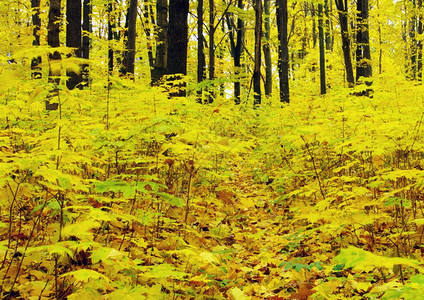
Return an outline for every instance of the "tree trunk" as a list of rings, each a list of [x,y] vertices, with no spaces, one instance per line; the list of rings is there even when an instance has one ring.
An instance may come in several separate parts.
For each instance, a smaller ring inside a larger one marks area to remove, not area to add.
[[[167,39],[168,31],[168,5],[167,0],[157,0],[156,7],[156,13],[157,27],[156,35],[157,33],[156,44],[156,54],[154,66],[152,74],[152,84],[158,83],[161,78],[166,74],[167,64],[167,51],[168,43]]]
[[[263,48],[265,63],[265,95],[267,96],[271,96],[272,92],[272,61],[270,47],[270,0],[264,0],[264,12],[265,16],[264,21],[264,32],[265,42]]]
[[[423,50],[422,39],[420,38],[417,43],[418,60],[417,65],[417,73],[419,82],[422,82],[422,54]],[[418,14],[417,34],[421,37],[423,33],[423,24],[422,17],[423,19],[422,12],[422,0],[418,0],[417,2],[419,15]]]
[[[107,0],[109,1],[107,5],[108,19],[108,70],[109,72],[113,72],[114,66],[114,53],[112,45],[112,42],[114,38],[115,22],[115,20],[113,16],[114,6],[114,0]]]
[[[188,21],[187,23],[189,8],[189,0],[171,0],[169,7],[169,21],[168,38],[167,61],[167,74],[175,76],[170,76],[170,81],[182,79],[182,75],[187,75],[187,57],[188,35]],[[185,84],[176,84],[177,91],[171,93],[171,96],[186,96]]]
[[[41,25],[41,20],[39,15],[40,13],[40,0],[31,0],[31,7],[33,11],[32,19],[33,31],[33,41],[32,45],[35,46],[40,46],[40,37],[39,32]],[[38,79],[42,77],[41,69],[39,65],[40,65],[42,61],[41,56],[37,56],[32,58],[31,63],[32,76],[33,78]]]
[[[287,4],[287,0],[277,0],[277,21],[279,44],[279,55],[278,68],[279,72],[280,94],[280,101],[283,102],[289,103],[289,63],[288,40],[288,27],[287,25],[288,21]]]
[[[90,35],[92,32],[92,17],[91,19],[92,8],[91,1],[89,0],[83,0],[83,22],[82,27],[83,31],[82,44],[82,58],[87,59],[87,61],[90,57]],[[83,80],[86,85],[90,84],[89,83],[89,65],[85,63],[82,67],[83,71]]]
[[[50,4],[48,18],[48,27],[47,40],[49,47],[56,48],[60,46],[59,34],[60,30],[61,3],[61,0],[50,0]],[[58,95],[58,86],[60,82],[60,78],[61,72],[60,68],[56,68],[55,66],[61,59],[61,54],[57,51],[53,51],[55,52],[49,54],[49,83],[53,83],[53,89],[49,93],[48,98],[45,103],[46,105],[46,110],[56,110],[58,107],[58,103],[50,103],[49,99],[50,99]]]
[[[214,22],[215,20],[215,15],[214,0],[209,0],[209,65],[208,67],[210,84],[209,82],[209,103],[212,103],[214,98],[214,87],[213,80],[215,76],[214,74],[215,72],[215,43],[214,39],[215,37],[215,26]]]
[[[351,58],[351,54],[349,37],[348,28],[348,15],[347,17],[348,11],[347,0],[335,0],[336,6],[338,10],[341,32],[342,43],[342,47],[344,59],[346,74],[346,79],[348,83],[349,87],[353,87],[355,82]]]
[[[82,8],[81,4],[81,0],[67,0],[66,9],[66,18],[67,22],[66,31],[66,46],[74,49],[74,55],[79,58],[81,57],[82,40],[81,27]],[[67,87],[71,90],[73,89],[82,82],[82,73],[80,72],[67,71],[68,80],[67,81]]]
[[[153,15],[153,11],[151,2],[148,0],[144,0],[143,3],[143,17],[140,16],[140,20],[146,36],[146,40],[147,40],[146,44],[148,59],[150,69],[151,83],[149,84],[153,85],[154,69],[154,60],[152,47],[152,43],[151,26],[156,24],[155,23],[155,19]]]
[[[326,94],[326,80],[325,59],[325,45],[324,31],[323,12],[323,8],[322,4],[318,4],[318,11],[319,43],[319,48],[320,56],[319,54],[320,70],[320,91],[321,95]]]
[[[332,4],[331,0],[325,0],[324,4],[325,24],[325,46],[326,50],[333,52],[333,43],[334,39],[333,39],[331,27],[332,27],[331,20],[331,14],[332,10],[331,8]]]
[[[357,9],[358,13],[357,28],[357,38],[356,61],[356,80],[358,81],[360,77],[370,78],[372,74],[372,71],[370,63],[371,57],[369,42],[368,9],[368,0],[357,0]]]
[[[255,43],[254,66],[253,79],[254,101],[254,106],[257,106],[261,104],[261,48],[262,26],[262,0],[255,0],[255,6],[254,4],[255,12]]]
[[[203,0],[198,0],[197,13],[197,33],[198,37],[197,42],[198,47],[197,52],[197,82],[198,84],[204,81],[205,77],[205,67],[206,63],[205,60],[204,47],[203,24]],[[203,93],[202,88],[198,88],[197,95],[197,103],[203,103],[202,96]]]
[[[136,30],[137,12],[138,0],[130,0],[128,11],[128,34],[126,48],[127,54],[127,58],[126,73],[130,75],[134,80],[135,63],[136,45]]]

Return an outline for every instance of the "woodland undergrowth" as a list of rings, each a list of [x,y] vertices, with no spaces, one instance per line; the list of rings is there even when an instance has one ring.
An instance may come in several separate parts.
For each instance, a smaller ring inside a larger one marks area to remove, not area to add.
[[[109,86],[103,82],[78,90],[59,89],[57,111],[45,111],[44,100],[49,92],[48,85],[15,73],[13,81],[6,81],[10,74],[2,73],[0,129],[0,278],[2,299],[329,299],[352,298],[412,299],[421,296],[420,286],[424,283],[423,203],[424,193],[423,87],[393,78],[375,80],[372,97],[356,96],[351,89],[335,89],[325,96],[292,96],[292,104],[282,107],[276,99],[268,99],[260,108],[252,109],[250,103],[234,107],[231,101],[218,97],[213,104],[200,105],[192,98],[169,98],[160,88],[144,88],[124,80],[116,80]]]

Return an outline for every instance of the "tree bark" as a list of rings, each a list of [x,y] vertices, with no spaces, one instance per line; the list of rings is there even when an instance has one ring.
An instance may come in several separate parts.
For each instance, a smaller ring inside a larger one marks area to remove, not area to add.
[[[272,63],[270,47],[270,0],[264,0],[264,34],[265,42],[263,46],[264,57],[265,61],[265,95],[267,96],[271,96],[272,92]]]
[[[280,101],[283,102],[289,103],[289,63],[288,40],[288,25],[287,27],[288,19],[287,4],[287,0],[277,0],[277,21],[279,44],[279,59],[278,63],[280,92]]]
[[[169,79],[172,81],[178,79],[182,79],[182,75],[187,75],[187,57],[188,35],[188,21],[187,23],[189,8],[189,0],[171,0],[169,7],[169,19],[168,38],[167,61],[167,74],[172,75]],[[171,94],[171,96],[186,96],[185,84],[177,84],[177,91]]]
[[[136,43],[136,30],[137,12],[138,0],[130,0],[128,11],[128,35],[126,44],[127,58],[126,73],[130,75],[134,80],[135,65]]]
[[[205,66],[206,64],[204,51],[204,47],[203,24],[203,0],[198,0],[197,13],[197,33],[198,37],[197,42],[198,47],[197,50],[197,83],[203,82],[205,78]],[[197,102],[202,104],[202,96],[203,92],[202,88],[198,88],[197,95]]]
[[[48,18],[48,27],[47,40],[49,47],[56,48],[60,46],[59,34],[60,30],[61,1],[62,0],[50,0],[50,4]],[[46,110],[56,110],[58,107],[58,103],[50,103],[50,99],[58,95],[58,87],[60,80],[61,70],[55,67],[54,67],[61,59],[61,54],[57,51],[53,51],[55,52],[49,54],[49,77],[48,82],[53,84],[53,89],[49,93],[48,98],[45,102],[46,106]]]
[[[161,78],[166,74],[167,64],[167,51],[168,43],[167,39],[168,31],[168,5],[167,0],[157,0],[156,7],[156,13],[157,27],[156,35],[157,33],[156,44],[156,54],[154,66],[152,74],[152,84],[158,83]]]
[[[255,45],[254,66],[253,79],[254,101],[254,106],[257,106],[261,104],[261,48],[262,26],[262,0],[255,0]]]
[[[230,42],[231,52],[234,62],[234,73],[235,77],[234,84],[234,100],[236,105],[239,105],[241,102],[241,86],[240,81],[241,57],[243,49],[244,24],[242,18],[238,17],[236,25],[234,24],[234,20],[231,18],[229,13],[227,13],[226,18],[227,25],[229,30],[229,36]],[[237,0],[237,8],[243,11],[243,0]],[[235,32],[235,38],[233,37]]]
[[[335,0],[336,6],[338,10],[341,32],[342,43],[342,47],[344,59],[346,74],[346,79],[348,83],[349,87],[353,87],[355,82],[351,58],[351,54],[349,37],[348,26],[348,5],[347,0]]]
[[[40,0],[31,0],[31,7],[33,11],[32,19],[33,31],[33,41],[32,45],[35,46],[39,46],[40,44],[40,38],[39,31],[41,27],[41,20],[39,15],[40,13]],[[32,77],[36,79],[38,79],[42,77],[41,69],[39,65],[41,64],[42,60],[41,56],[37,56],[32,58],[31,63]]]
[[[90,35],[92,32],[92,17],[91,19],[92,8],[91,1],[89,0],[83,0],[83,21],[82,28],[83,32],[82,43],[82,58],[87,59],[87,61],[90,57]],[[90,84],[89,83],[89,67],[88,63],[87,63],[82,66],[83,72],[83,80],[86,85]]]
[[[114,53],[112,45],[112,42],[114,38],[115,22],[115,20],[113,16],[114,6],[114,0],[107,0],[109,1],[107,5],[108,19],[108,70],[109,72],[113,72],[114,66]]]
[[[372,71],[370,63],[371,57],[369,42],[368,10],[369,9],[368,0],[357,0],[357,9],[358,13],[357,20],[357,38],[356,61],[356,80],[358,81],[360,77],[368,78],[372,76]]]
[[[81,25],[82,11],[81,0],[67,0],[66,9],[66,18],[67,22],[66,31],[66,46],[74,49],[74,56],[80,58],[82,49],[82,36]],[[73,89],[82,82],[82,72],[67,71],[68,80],[67,81],[67,87],[71,90]]]
[[[208,70],[210,83],[209,84],[209,103],[213,103],[214,93],[214,87],[213,80],[215,76],[215,39],[214,41],[215,35],[215,23],[214,25],[215,17],[215,13],[214,0],[209,0],[209,63]]]
[[[319,54],[320,70],[320,91],[321,95],[326,94],[326,80],[325,59],[325,44],[324,30],[323,13],[323,8],[322,4],[318,4],[318,11],[319,43],[319,48],[320,56]]]

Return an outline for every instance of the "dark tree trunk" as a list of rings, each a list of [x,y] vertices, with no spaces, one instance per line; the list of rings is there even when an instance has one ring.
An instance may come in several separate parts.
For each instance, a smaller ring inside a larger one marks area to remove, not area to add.
[[[83,22],[82,27],[83,31],[82,44],[82,58],[87,59],[87,61],[90,57],[90,35],[92,32],[92,20],[91,16],[92,8],[91,1],[89,0],[83,0]],[[89,83],[89,65],[85,63],[82,67],[83,71],[83,80],[86,85],[90,84]]]
[[[152,42],[151,25],[155,25],[155,19],[153,15],[152,6],[151,2],[148,0],[144,0],[143,3],[143,17],[140,17],[141,22],[146,36],[147,41],[146,45],[147,49],[148,60],[150,69],[151,81],[151,85],[153,85],[154,69],[154,60],[152,46]]]
[[[204,47],[203,24],[203,0],[198,0],[197,13],[197,32],[198,38],[197,43],[198,47],[197,52],[197,82],[200,83],[205,80],[205,66],[206,64],[204,51]],[[198,96],[197,102],[202,104],[202,95],[203,93],[202,88],[199,88],[197,92]]]
[[[369,42],[368,9],[369,9],[368,0],[357,0],[357,9],[358,13],[357,24],[357,38],[356,61],[356,80],[358,81],[359,78],[362,77],[368,78],[372,76],[372,71],[370,63],[371,57]]]
[[[115,20],[113,16],[114,8],[114,1],[112,0],[107,4],[108,20],[108,72],[112,72],[114,68],[114,53],[112,45],[112,41],[114,40],[114,31],[116,26],[115,24]]]
[[[39,46],[40,44],[40,37],[39,32],[41,25],[41,20],[39,15],[40,13],[40,0],[31,0],[31,7],[33,11],[32,19],[33,31],[33,46]],[[31,63],[32,77],[36,79],[38,79],[42,77],[41,69],[39,65],[40,65],[42,61],[41,56],[37,56],[32,58]]]
[[[261,104],[261,48],[262,26],[262,0],[255,0],[255,43],[254,66],[253,79],[254,101],[254,106],[257,106]]]
[[[242,18],[238,17],[237,22],[236,38],[236,42],[234,50],[234,59],[235,73],[237,78],[235,84],[234,82],[234,87],[235,103],[240,105],[241,101],[241,87],[240,78],[241,60],[243,48],[244,25],[244,22]],[[238,7],[239,9],[243,9],[243,0],[238,0]]]
[[[324,32],[323,12],[323,8],[322,4],[318,4],[318,10],[319,42],[319,50],[320,54],[319,58],[320,64],[320,91],[321,95],[326,94],[326,80],[325,59],[325,48],[324,41],[325,43]]]
[[[56,48],[60,46],[59,34],[60,32],[61,0],[50,0],[50,4],[48,18],[48,27],[47,40],[49,47]],[[55,52],[49,54],[49,77],[48,82],[52,84],[53,88],[49,93],[48,97],[45,103],[46,105],[46,110],[56,110],[58,107],[58,103],[50,103],[50,99],[58,95],[59,90],[58,86],[60,82],[61,69],[53,66],[58,64],[61,59],[61,54],[57,51],[53,51]]]
[[[422,81],[422,59],[423,59],[422,55],[423,49],[422,41],[420,38],[417,43],[418,60],[417,65],[417,71],[418,79],[421,83]],[[419,15],[418,16],[418,21],[417,34],[421,37],[423,33],[423,23],[422,18],[423,20],[422,11],[422,0],[418,0],[418,3],[417,1]]]
[[[167,0],[157,0],[156,7],[156,13],[157,27],[156,35],[157,33],[156,44],[156,54],[154,66],[152,74],[152,84],[156,84],[166,73],[167,65],[167,49],[168,19],[168,5]]]
[[[312,26],[313,27],[312,30],[313,48],[315,48],[317,43],[317,36],[316,23],[315,12],[315,8],[313,3],[311,3],[311,8]]]
[[[229,31],[229,37],[231,50],[231,54],[234,60],[234,73],[235,77],[234,84],[234,99],[236,105],[240,104],[241,100],[240,98],[241,96],[240,71],[241,67],[241,58],[243,47],[244,25],[242,18],[238,17],[236,26],[234,20],[230,18],[230,14],[226,14],[226,20]],[[241,10],[243,10],[243,0],[237,0],[237,7]],[[235,33],[235,38],[233,37]]]
[[[265,63],[265,95],[267,96],[271,96],[272,92],[272,63],[270,47],[270,0],[264,0],[264,12],[265,16],[264,21],[264,32],[265,42],[263,48]]]
[[[279,42],[279,55],[278,68],[279,72],[280,92],[280,101],[283,102],[289,103],[289,63],[288,40],[288,27],[287,25],[288,21],[287,4],[287,0],[277,0],[277,22]]]
[[[134,80],[135,63],[136,45],[136,30],[137,12],[137,8],[138,0],[130,0],[128,11],[128,33],[126,47],[127,54],[127,58],[126,73],[130,75]]]
[[[168,38],[167,61],[167,74],[175,76],[170,76],[170,80],[181,79],[181,75],[187,75],[187,57],[188,35],[188,21],[187,23],[189,8],[189,0],[171,0],[169,7],[169,19]],[[186,96],[185,84],[181,85],[178,85],[178,91],[171,94],[174,96]]]
[[[215,40],[214,42],[215,34],[215,25],[214,23],[215,19],[215,15],[214,0],[209,0],[209,63],[208,70],[210,83],[209,90],[209,103],[213,102],[214,94],[214,89],[213,80],[215,76],[214,74],[215,72]]]
[[[81,0],[67,0],[66,9],[66,18],[67,22],[66,31],[66,46],[75,49],[73,54],[77,57],[81,58],[82,38],[81,25],[82,11]],[[67,71],[68,80],[67,81],[67,86],[69,89],[73,89],[82,82],[82,73],[80,72]]]
[[[331,18],[332,7],[332,3],[331,0],[325,0],[324,4],[325,22],[325,46],[326,50],[333,52],[333,43],[334,39],[333,39],[331,27],[332,27]]]
[[[351,54],[349,37],[348,26],[348,5],[347,0],[335,0],[336,6],[338,10],[341,32],[342,43],[342,47],[344,59],[346,74],[346,79],[350,87],[353,87],[355,82],[351,58]]]

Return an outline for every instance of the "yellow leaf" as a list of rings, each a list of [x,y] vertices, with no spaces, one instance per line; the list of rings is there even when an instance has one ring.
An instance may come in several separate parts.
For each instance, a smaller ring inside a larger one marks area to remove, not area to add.
[[[245,296],[243,291],[236,287],[234,287],[229,290],[230,294],[234,300],[246,300],[251,298],[246,296]]]

